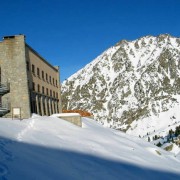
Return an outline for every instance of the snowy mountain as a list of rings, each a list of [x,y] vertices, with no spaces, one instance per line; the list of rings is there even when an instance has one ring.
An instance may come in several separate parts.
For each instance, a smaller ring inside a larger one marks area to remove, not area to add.
[[[171,153],[165,151],[137,137],[132,136],[119,131],[108,128],[102,126],[92,119],[84,118],[82,120],[82,128],[81,128],[63,120],[55,117],[46,117],[34,116],[30,119],[27,119],[22,121],[0,118],[0,179],[6,180],[17,179],[27,179],[25,180],[40,179],[46,180],[53,179],[64,179],[69,180],[75,179],[79,180],[90,179],[109,179],[113,180],[126,179],[180,179],[180,155],[175,156]]]
[[[173,37],[167,34],[163,34],[156,37],[152,36],[146,36],[133,41],[129,41],[123,40],[118,43],[104,52],[89,64],[62,83],[62,93],[64,109],[81,109],[93,113],[94,119],[100,122],[106,126],[125,131],[130,134],[143,136],[150,132],[157,131],[168,126],[180,121],[179,113],[180,107],[180,38]]]

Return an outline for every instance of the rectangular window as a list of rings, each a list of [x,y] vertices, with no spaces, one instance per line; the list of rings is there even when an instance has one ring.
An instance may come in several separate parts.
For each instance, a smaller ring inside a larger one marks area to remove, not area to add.
[[[32,63],[32,73],[36,74],[35,73],[35,67]]]
[[[26,66],[28,72],[29,70],[29,63],[30,62],[26,61]]]
[[[40,72],[38,67],[37,70],[37,76],[40,76]]]
[[[46,80],[48,83],[48,74],[46,72]]]
[[[50,90],[50,95],[52,98],[52,90]]]
[[[49,76],[49,81],[51,84],[51,76]]]
[[[46,90],[46,94],[49,95],[49,92],[47,87]]]
[[[33,81],[32,86],[32,90],[35,91],[35,83]]]
[[[53,90],[53,96],[55,99],[55,92]]]
[[[54,77],[53,80],[53,85],[55,85],[54,82]]]
[[[42,85],[42,94],[44,94],[44,87]]]
[[[56,97],[58,100],[58,93],[56,93]]]
[[[57,79],[56,81],[56,87],[57,85]]]
[[[37,88],[39,93],[40,91],[40,86],[39,83],[37,87],[39,88]]]
[[[44,71],[42,71],[42,78],[44,81]]]

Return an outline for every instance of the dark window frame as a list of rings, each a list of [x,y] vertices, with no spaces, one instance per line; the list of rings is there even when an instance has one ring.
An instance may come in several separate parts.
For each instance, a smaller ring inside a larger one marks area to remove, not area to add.
[[[40,92],[40,85],[38,83],[37,87],[37,91]]]
[[[36,83],[32,82],[32,90],[35,91],[35,84]]]
[[[44,86],[42,86],[42,94],[45,94],[44,90]]]
[[[35,65],[33,63],[31,67],[32,69],[32,73],[35,74]]]
[[[26,61],[26,66],[28,72],[30,68],[29,67],[29,61]]]
[[[46,72],[46,80],[48,83],[48,74]]]
[[[37,66],[37,76],[40,77],[40,70]]]
[[[42,78],[44,81],[44,71],[42,71]]]

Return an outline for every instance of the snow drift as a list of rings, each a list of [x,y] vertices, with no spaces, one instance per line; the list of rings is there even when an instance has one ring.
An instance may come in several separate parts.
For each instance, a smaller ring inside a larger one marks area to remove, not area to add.
[[[45,117],[33,116],[32,118],[21,121],[8,119],[0,119],[1,126],[0,127],[0,179],[55,179],[128,179],[150,179],[154,178],[165,179],[176,179],[180,178],[180,156],[175,157],[174,155],[136,137],[131,136],[119,131],[103,127],[95,121],[87,118],[83,118],[83,127],[81,128],[63,120],[55,117]]]

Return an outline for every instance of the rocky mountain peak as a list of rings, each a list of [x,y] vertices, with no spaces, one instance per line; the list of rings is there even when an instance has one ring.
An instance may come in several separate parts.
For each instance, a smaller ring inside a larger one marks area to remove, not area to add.
[[[126,131],[132,128],[133,122],[142,120],[142,119],[154,116],[158,116],[163,112],[165,112],[176,106],[179,106],[180,96],[180,38],[176,38],[168,34],[162,34],[156,37],[154,36],[145,36],[133,41],[129,41],[123,40],[121,41],[104,52],[94,60],[65,81],[62,83],[62,93],[64,109],[81,109],[93,113],[96,120],[107,126],[117,129],[121,129]]]

